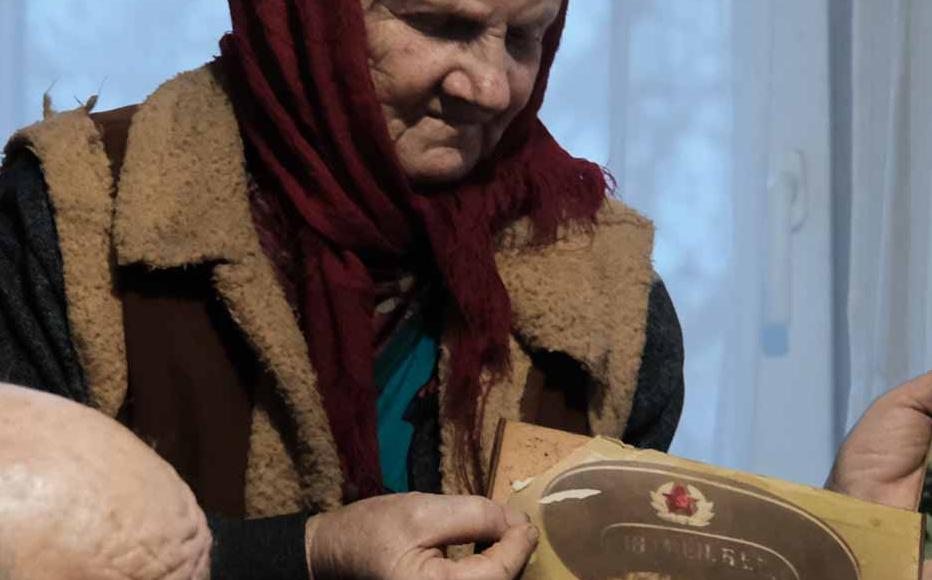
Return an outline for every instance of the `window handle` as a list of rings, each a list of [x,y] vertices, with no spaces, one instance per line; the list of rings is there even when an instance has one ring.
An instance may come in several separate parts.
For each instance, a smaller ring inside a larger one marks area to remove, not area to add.
[[[804,156],[800,150],[793,150],[786,157],[779,167],[771,173],[767,186],[767,233],[765,281],[763,291],[764,316],[762,331],[762,348],[767,357],[778,357],[788,355],[790,347],[790,331],[792,318],[793,260],[793,236],[804,227],[809,215],[808,192]]]

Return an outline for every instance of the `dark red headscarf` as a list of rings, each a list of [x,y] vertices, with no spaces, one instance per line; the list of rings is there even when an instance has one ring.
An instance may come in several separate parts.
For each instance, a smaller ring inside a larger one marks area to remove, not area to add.
[[[558,225],[570,220],[591,222],[606,198],[606,180],[599,166],[572,157],[559,146],[537,118],[564,24],[568,0],[564,0],[560,15],[545,36],[541,69],[529,104],[508,129],[496,153],[463,182],[441,192],[415,192],[399,165],[370,76],[363,11],[359,0],[230,0],[234,31],[222,39],[221,48],[236,113],[251,157],[251,170],[263,173],[300,216],[301,291],[303,330],[344,469],[347,501],[382,492],[378,454],[373,356],[374,285],[369,265],[404,259],[417,246],[430,246],[430,266],[448,293],[452,313],[445,330],[451,351],[444,419],[454,422],[465,456],[478,465],[478,419],[484,397],[479,379],[483,369],[502,374],[508,367],[511,305],[494,260],[494,236],[505,226],[526,215],[532,219],[539,240],[553,240]]]

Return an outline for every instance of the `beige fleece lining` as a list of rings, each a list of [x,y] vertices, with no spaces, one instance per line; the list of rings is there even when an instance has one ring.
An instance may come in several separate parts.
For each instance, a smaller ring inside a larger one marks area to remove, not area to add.
[[[541,248],[527,245],[527,224],[517,225],[502,241],[503,250],[499,255],[499,269],[512,300],[515,331],[519,341],[529,349],[563,352],[581,363],[594,382],[590,398],[589,420],[593,434],[619,436],[623,433],[631,410],[646,336],[648,301],[654,277],[651,260],[654,228],[650,222],[620,202],[611,200],[599,214],[599,223],[593,232],[567,231],[554,246]]]
[[[252,244],[255,235],[250,216],[242,143],[232,107],[209,65],[180,75],[155,92],[136,113],[129,132],[126,156],[120,176],[120,188],[115,217],[114,234],[120,264],[144,263],[156,268],[167,268],[208,261],[240,261],[255,249]]]
[[[488,393],[485,414],[481,417],[480,448],[482,472],[477,479],[471,469],[470,477],[481,482],[487,481],[488,475],[487,470],[491,463],[491,457],[498,425],[501,419],[521,420],[521,402],[532,365],[530,359],[515,339],[510,339],[511,366],[509,375],[494,384],[487,373],[483,376],[482,381]],[[458,460],[454,428],[449,424],[444,424],[441,430],[441,442],[442,458],[441,462],[443,491],[447,494],[463,494],[469,491],[468,483],[459,478],[456,466]],[[449,350],[444,348],[441,355],[440,366],[440,401],[441,409],[445,408],[449,358]]]
[[[516,224],[501,236],[498,267],[512,302],[514,331],[517,341],[512,341],[512,377],[490,387],[489,402],[482,426],[481,447],[484,466],[488,464],[499,418],[516,419],[520,417],[520,404],[531,363],[522,349],[562,352],[579,361],[592,379],[592,384],[574,386],[590,389],[589,417],[592,434],[619,436],[623,434],[632,406],[646,335],[649,295],[654,279],[651,258],[654,231],[651,223],[620,202],[612,201],[600,212],[598,225],[593,232],[567,228],[555,245],[541,247],[534,246],[527,221]],[[452,428],[445,424],[442,435],[444,450],[444,490],[449,493],[466,490],[465,484],[456,478]],[[441,375],[441,389],[447,383]],[[445,358],[440,369],[447,368]]]
[[[259,356],[276,378],[277,394],[287,408],[290,431],[294,434],[293,459],[287,455],[281,436],[272,435],[274,428],[263,405],[257,406],[252,430],[246,498],[250,516],[273,515],[297,502],[309,509],[332,509],[340,504],[342,477],[336,449],[307,354],[306,343],[269,262],[262,249],[251,218],[242,141],[232,108],[210,66],[183,74],[162,86],[138,111],[132,125],[117,198],[115,243],[120,264],[141,262],[160,269],[210,261],[218,262],[214,269],[214,285]],[[294,494],[294,479],[300,483],[300,497],[287,497]],[[283,475],[285,481],[273,481],[271,473]],[[292,475],[296,463],[300,476]]]
[[[40,160],[54,213],[62,258],[68,318],[75,349],[89,389],[92,404],[108,415],[115,416],[123,403],[127,387],[127,368],[123,327],[122,305],[115,292],[111,245],[112,203],[113,182],[108,159],[97,128],[84,107],[73,111],[50,115],[46,120],[19,131],[6,148],[7,155],[19,147],[29,148]]]
[[[342,477],[339,461],[329,424],[316,384],[316,376],[309,361],[306,344],[282,290],[276,281],[274,271],[264,256],[255,255],[241,263],[220,265],[215,268],[215,285],[230,309],[231,313],[275,376],[278,389],[292,420],[296,443],[295,453],[305,505],[309,509],[331,509],[340,506]],[[254,494],[263,493],[254,482],[246,489]],[[257,454],[261,449],[252,449],[250,454]],[[256,238],[256,250],[262,251]],[[276,462],[276,458],[268,458],[269,463]],[[247,498],[247,502],[254,503],[258,501]],[[261,460],[252,457],[252,462]]]
[[[273,402],[271,393],[256,393],[256,405],[254,406],[245,484],[245,511],[248,518],[259,518],[299,512],[309,507],[302,499],[305,495],[302,491],[298,470],[288,451],[282,433],[288,431],[287,427],[281,425],[282,415],[277,416],[278,421],[273,421],[271,409],[281,407]]]

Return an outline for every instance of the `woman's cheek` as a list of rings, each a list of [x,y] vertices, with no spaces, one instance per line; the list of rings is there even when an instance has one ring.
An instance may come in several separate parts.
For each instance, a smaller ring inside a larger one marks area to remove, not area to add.
[[[539,64],[533,65],[517,65],[513,70],[509,78],[512,93],[513,109],[521,110],[528,102],[533,91],[537,75],[539,71]]]
[[[407,42],[384,61],[381,73],[386,79],[385,87],[380,96],[398,103],[422,103],[433,95],[440,84],[450,62],[449,47],[437,44],[426,39],[418,39]]]

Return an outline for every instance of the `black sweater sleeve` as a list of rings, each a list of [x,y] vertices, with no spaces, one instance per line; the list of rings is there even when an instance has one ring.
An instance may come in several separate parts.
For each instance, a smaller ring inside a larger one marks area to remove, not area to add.
[[[214,546],[212,553],[211,578],[219,580],[306,580],[308,576],[304,542],[305,526],[309,514],[296,514],[271,518],[252,520],[232,520],[208,515],[208,521],[214,537]]]
[[[47,391],[83,403],[88,399],[81,370],[71,343],[66,314],[62,259],[59,251],[53,217],[38,160],[27,151],[6,159],[0,177],[0,380]]]
[[[0,381],[49,392],[82,403],[88,402],[86,383],[72,343],[68,322],[62,258],[60,253],[52,208],[38,159],[26,150],[7,157],[0,172]],[[212,578],[226,580],[304,580],[308,577],[304,547],[304,525],[308,514],[295,514],[287,516],[256,520],[234,520],[208,516],[214,539],[212,558]]]
[[[667,451],[672,441],[682,411],[684,398],[684,380],[683,373],[684,355],[682,331],[670,297],[663,282],[658,279],[653,285],[649,298],[646,338],[634,401],[630,419],[623,437],[626,442],[641,448]]]

